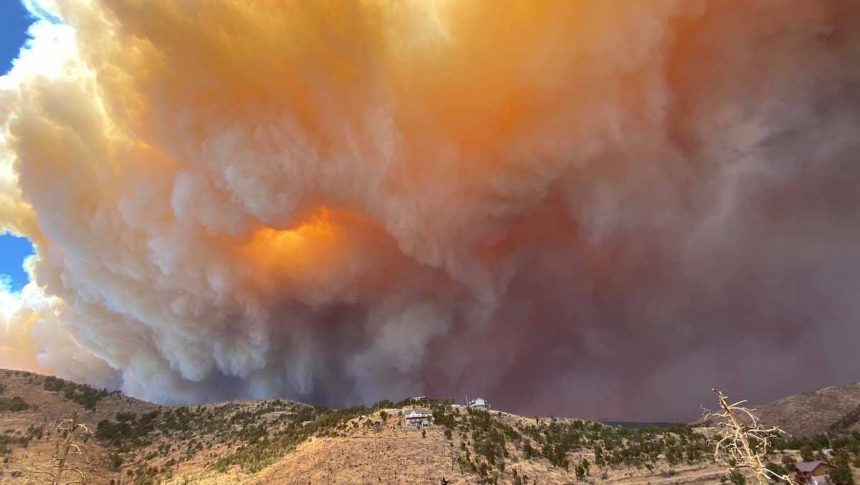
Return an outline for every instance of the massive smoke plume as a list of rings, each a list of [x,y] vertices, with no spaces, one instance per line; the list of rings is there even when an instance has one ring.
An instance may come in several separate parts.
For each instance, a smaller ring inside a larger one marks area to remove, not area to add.
[[[628,419],[695,417],[714,384],[752,400],[859,378],[860,315],[860,3],[848,1],[701,1],[587,2],[470,0],[333,2],[238,0],[33,0],[30,8],[41,17],[12,72],[0,80],[0,227],[33,239],[38,253],[28,264],[33,280],[20,295],[3,294],[0,365],[43,370],[161,402],[197,402],[227,398],[284,396],[329,406],[422,394],[459,398],[480,394],[514,411]]]

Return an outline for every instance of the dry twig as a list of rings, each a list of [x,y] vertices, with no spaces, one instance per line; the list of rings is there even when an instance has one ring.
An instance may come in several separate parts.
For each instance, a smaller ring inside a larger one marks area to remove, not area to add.
[[[56,427],[56,432],[61,438],[57,443],[55,455],[52,459],[45,463],[42,467],[48,469],[33,471],[36,473],[45,475],[44,481],[53,485],[64,485],[83,484],[87,483],[86,474],[77,468],[67,468],[69,455],[84,455],[84,450],[74,440],[85,440],[93,433],[89,426],[78,422],[79,416],[76,411],[70,419],[63,419]],[[77,473],[77,478],[66,482],[62,481],[64,472]]]
[[[735,470],[746,469],[750,471],[761,484],[767,484],[769,479],[781,480],[791,485],[795,485],[795,481],[790,476],[778,474],[766,468],[765,459],[770,442],[770,437],[783,431],[777,427],[766,428],[760,425],[756,417],[749,409],[742,406],[746,401],[740,401],[732,404],[728,402],[727,398],[720,390],[712,389],[716,393],[720,406],[720,411],[706,413],[705,419],[716,422],[716,427],[721,438],[715,446],[714,455],[715,461],[727,467],[727,475]]]

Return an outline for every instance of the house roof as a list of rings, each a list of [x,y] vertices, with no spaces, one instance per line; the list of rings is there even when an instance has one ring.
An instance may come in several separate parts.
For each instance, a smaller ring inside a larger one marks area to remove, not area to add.
[[[801,462],[796,464],[796,468],[799,472],[804,473],[808,473],[813,471],[817,468],[822,465],[829,467],[832,466],[825,462],[818,460],[819,461]]]
[[[426,410],[414,409],[410,409],[405,415],[405,418],[411,418],[428,417],[433,415]]]

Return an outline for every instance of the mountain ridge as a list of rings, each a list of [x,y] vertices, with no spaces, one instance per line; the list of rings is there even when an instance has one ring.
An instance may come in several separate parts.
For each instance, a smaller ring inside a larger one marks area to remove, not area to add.
[[[444,401],[423,398],[338,409],[327,409],[283,399],[233,401],[192,406],[162,406],[53,377],[18,371],[0,370],[0,399],[11,407],[0,412],[0,451],[3,457],[0,483],[37,483],[39,468],[55,453],[58,437],[53,424],[76,413],[93,431],[92,437],[80,444],[85,455],[72,464],[88,475],[88,483],[177,483],[440,483],[442,478],[452,483],[570,483],[579,481],[625,483],[719,483],[725,472],[710,461],[712,432],[699,425],[664,423],[618,423],[614,425],[573,418],[524,417],[501,411],[481,411]],[[837,385],[758,406],[764,422],[805,418],[823,431],[841,418],[847,431],[857,423],[852,410],[836,416],[837,411],[848,407],[849,398],[836,400],[842,404],[825,409],[824,418],[808,408],[827,396],[841,395]],[[433,412],[434,426],[421,430],[404,429],[403,415],[417,405]],[[853,399],[854,388],[843,392]]]
[[[826,433],[839,433],[860,429],[858,422],[860,418],[860,384],[851,384],[827,386],[813,390],[787,396],[762,405],[752,406],[761,422],[768,426],[777,426],[789,434],[797,436],[809,436]]]

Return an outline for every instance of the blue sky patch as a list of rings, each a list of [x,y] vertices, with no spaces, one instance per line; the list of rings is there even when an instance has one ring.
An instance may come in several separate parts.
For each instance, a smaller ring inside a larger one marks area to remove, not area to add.
[[[12,291],[19,291],[28,281],[28,277],[23,268],[23,263],[26,258],[34,253],[34,249],[30,241],[26,238],[13,235],[9,233],[0,234],[0,279],[4,280]]]
[[[17,57],[20,49],[27,39],[27,30],[29,26],[34,20],[32,16],[23,6],[19,1],[13,0],[5,0],[0,3],[0,73],[4,73],[8,72],[12,64],[12,60]]]

